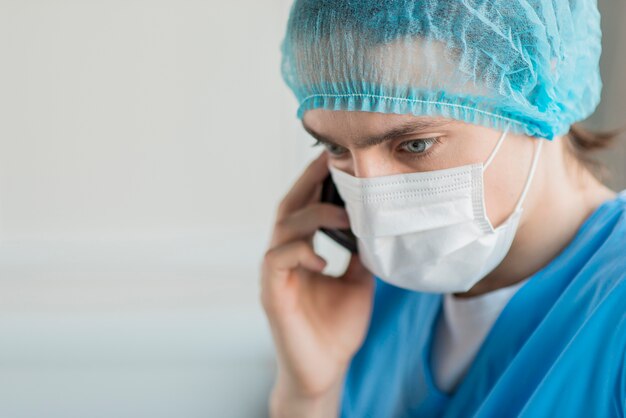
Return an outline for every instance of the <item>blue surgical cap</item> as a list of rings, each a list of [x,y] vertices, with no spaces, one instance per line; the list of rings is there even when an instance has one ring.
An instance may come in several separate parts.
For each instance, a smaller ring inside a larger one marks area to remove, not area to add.
[[[281,70],[283,78],[300,103],[296,115],[300,120],[306,111],[315,108],[405,114],[442,116],[499,129],[510,123],[510,131],[548,139],[567,133],[571,124],[589,116],[599,104],[602,85],[599,69],[601,46],[600,16],[595,0],[295,0],[291,8],[285,36],[281,44],[282,57]]]

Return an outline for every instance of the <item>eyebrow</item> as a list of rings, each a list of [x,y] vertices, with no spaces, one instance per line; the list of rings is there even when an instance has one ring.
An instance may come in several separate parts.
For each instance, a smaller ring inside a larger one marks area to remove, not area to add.
[[[363,138],[354,142],[355,149],[367,148],[376,145],[413,133],[417,133],[429,129],[439,128],[444,126],[450,124],[450,120],[416,120],[406,122],[398,126],[392,128],[383,133]],[[329,138],[316,132],[306,125],[303,120],[302,124],[304,129],[312,136],[319,141],[325,144],[344,148],[343,146],[333,141]]]

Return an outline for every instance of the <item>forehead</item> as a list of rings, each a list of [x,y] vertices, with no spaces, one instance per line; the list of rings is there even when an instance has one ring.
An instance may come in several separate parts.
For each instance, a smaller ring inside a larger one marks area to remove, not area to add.
[[[358,111],[329,110],[320,108],[308,110],[303,116],[302,123],[305,129],[316,132],[320,134],[340,132],[343,133],[353,133],[357,135],[360,133],[374,133],[383,131],[400,126],[411,125],[417,130],[435,129],[445,127],[450,128],[467,124],[454,119],[435,116],[419,116],[407,114],[398,114]]]

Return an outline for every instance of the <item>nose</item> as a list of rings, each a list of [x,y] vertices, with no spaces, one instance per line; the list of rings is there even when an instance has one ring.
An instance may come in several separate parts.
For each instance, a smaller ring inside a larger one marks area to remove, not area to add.
[[[392,164],[390,164],[387,158],[380,153],[372,152],[358,152],[353,155],[353,172],[355,177],[364,178],[377,177],[392,174],[393,169]]]

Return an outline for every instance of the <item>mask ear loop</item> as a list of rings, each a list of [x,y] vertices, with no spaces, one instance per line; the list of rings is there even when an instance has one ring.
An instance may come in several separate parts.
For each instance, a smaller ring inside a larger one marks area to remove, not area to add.
[[[532,163],[524,188],[516,205],[514,212],[516,212],[520,209],[523,202],[529,189],[531,183],[534,176],[535,172],[538,162],[544,139],[539,138],[535,138],[534,141],[539,141],[535,143],[535,150],[533,159]]]
[[[490,164],[494,158],[508,132],[510,125],[511,124],[507,123],[502,133],[488,159],[483,165],[483,169],[486,169]]]

